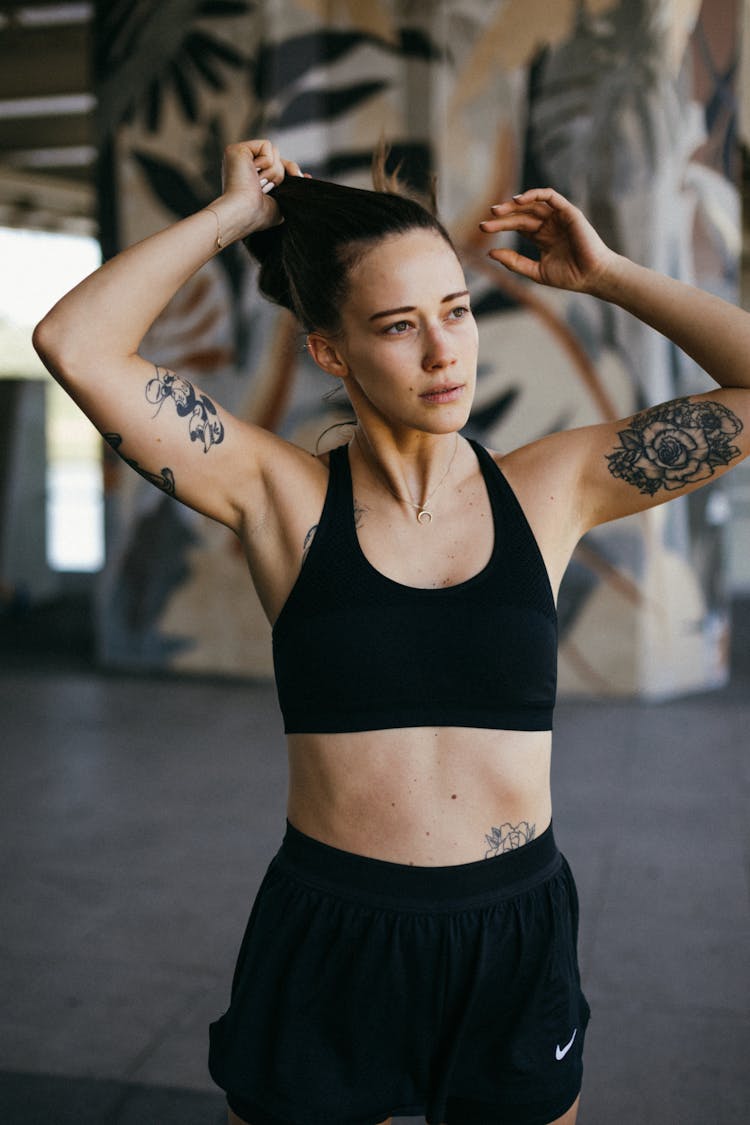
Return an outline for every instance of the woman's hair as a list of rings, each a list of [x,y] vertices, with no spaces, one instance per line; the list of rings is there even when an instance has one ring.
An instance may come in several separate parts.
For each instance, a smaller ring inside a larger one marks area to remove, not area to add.
[[[453,248],[449,235],[434,214],[414,199],[395,192],[396,177],[385,177],[382,162],[379,169],[374,163],[373,180],[382,190],[372,191],[340,185],[322,180],[288,176],[272,192],[285,221],[274,227],[254,233],[244,239],[245,246],[260,265],[258,284],[261,292],[273,302],[291,310],[307,332],[315,329],[335,336],[341,329],[340,310],[347,296],[350,271],[363,254],[384,238],[418,229],[433,230]]]

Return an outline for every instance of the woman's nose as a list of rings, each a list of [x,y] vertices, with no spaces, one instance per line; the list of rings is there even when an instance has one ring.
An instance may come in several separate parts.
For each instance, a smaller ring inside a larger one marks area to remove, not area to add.
[[[450,366],[456,362],[455,348],[444,329],[440,328],[435,328],[428,334],[426,347],[423,361],[423,365],[426,370],[437,370]]]

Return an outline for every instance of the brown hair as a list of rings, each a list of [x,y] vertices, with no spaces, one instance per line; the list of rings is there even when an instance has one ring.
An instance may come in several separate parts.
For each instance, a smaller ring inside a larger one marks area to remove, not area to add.
[[[268,299],[293,311],[306,331],[317,330],[333,336],[340,331],[340,309],[347,295],[350,271],[363,254],[381,239],[419,229],[432,230],[454,249],[448,233],[433,213],[416,200],[400,192],[396,173],[386,175],[382,146],[373,160],[373,179],[380,190],[372,191],[340,185],[322,180],[288,176],[274,189],[273,196],[285,221],[274,227],[251,234],[243,241],[249,252],[260,264],[259,288]]]

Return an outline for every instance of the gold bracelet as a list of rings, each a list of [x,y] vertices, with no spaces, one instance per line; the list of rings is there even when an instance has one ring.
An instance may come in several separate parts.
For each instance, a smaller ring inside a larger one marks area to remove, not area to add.
[[[210,212],[215,216],[217,227],[217,234],[215,244],[216,248],[220,250],[224,248],[223,238],[221,229],[220,218],[217,212],[212,207],[206,207],[203,209]]]

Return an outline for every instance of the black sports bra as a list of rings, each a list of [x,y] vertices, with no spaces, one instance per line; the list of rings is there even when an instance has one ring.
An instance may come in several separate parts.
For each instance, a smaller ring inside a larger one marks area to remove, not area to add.
[[[494,520],[494,546],[489,562],[477,575],[454,586],[422,589],[403,585],[376,571],[362,552],[355,529],[351,475],[346,444],[330,453],[330,479],[319,525],[297,580],[273,628],[273,656],[278,695],[287,733],[331,733],[420,726],[450,726],[521,730],[551,730],[556,688],[557,617],[548,575],[537,544],[518,500],[488,451],[471,440],[487,487]]]

